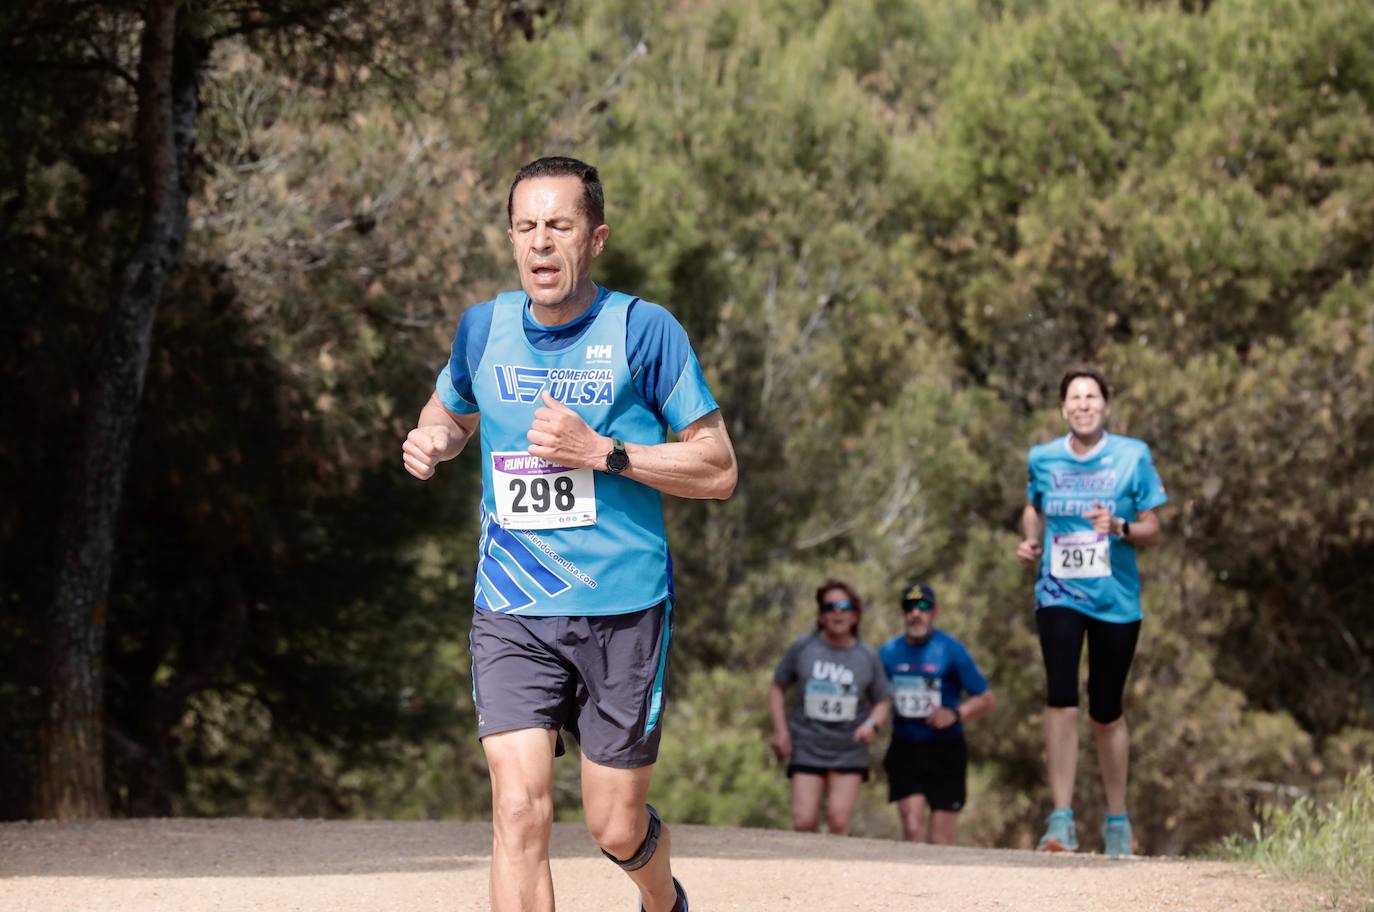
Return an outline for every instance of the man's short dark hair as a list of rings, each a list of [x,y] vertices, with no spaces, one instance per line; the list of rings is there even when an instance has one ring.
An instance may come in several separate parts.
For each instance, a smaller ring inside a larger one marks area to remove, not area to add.
[[[511,185],[508,195],[508,222],[513,226],[513,198],[516,187],[524,180],[541,177],[555,177],[568,176],[577,177],[581,182],[583,191],[581,205],[582,212],[589,217],[594,227],[604,224],[604,193],[597,169],[593,166],[574,158],[563,156],[549,156],[532,161],[519,169]]]
[[[1065,402],[1070,384],[1076,379],[1085,377],[1094,380],[1099,387],[1104,402],[1109,402],[1111,397],[1111,390],[1102,374],[1092,368],[1074,368],[1065,373],[1060,384],[1060,399],[1061,403]]]

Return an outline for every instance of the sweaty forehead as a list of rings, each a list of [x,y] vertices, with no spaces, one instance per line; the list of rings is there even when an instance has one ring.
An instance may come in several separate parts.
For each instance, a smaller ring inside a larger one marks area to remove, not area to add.
[[[531,221],[550,220],[557,218],[568,218],[575,219],[583,215],[581,207],[582,197],[581,181],[574,176],[529,178],[517,185],[512,201],[512,216],[515,221],[527,220]]]

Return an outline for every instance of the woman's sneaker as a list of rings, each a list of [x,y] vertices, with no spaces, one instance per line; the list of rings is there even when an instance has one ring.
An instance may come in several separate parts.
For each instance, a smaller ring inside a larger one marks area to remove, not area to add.
[[[1132,830],[1128,819],[1109,819],[1104,825],[1104,855],[1111,857],[1129,857],[1133,854],[1132,847]]]
[[[1078,848],[1075,825],[1071,809],[1056,809],[1047,817],[1047,827],[1037,846],[1038,851],[1059,852],[1076,852]]]

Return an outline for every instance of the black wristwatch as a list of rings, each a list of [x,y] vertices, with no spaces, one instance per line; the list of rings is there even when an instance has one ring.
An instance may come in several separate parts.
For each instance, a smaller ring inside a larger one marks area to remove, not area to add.
[[[609,474],[619,474],[629,467],[630,461],[623,441],[612,438],[613,448],[607,455],[605,471]]]
[[[1130,521],[1123,521],[1122,532],[1121,538],[1124,540],[1128,540],[1130,536]]]

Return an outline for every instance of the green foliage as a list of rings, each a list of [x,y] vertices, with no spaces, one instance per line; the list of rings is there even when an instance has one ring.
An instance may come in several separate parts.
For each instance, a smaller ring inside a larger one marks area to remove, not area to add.
[[[1327,895],[1323,907],[1338,910],[1366,910],[1374,907],[1374,768],[1364,767],[1346,780],[1343,789],[1327,802],[1301,797],[1290,805],[1269,804],[1254,827],[1253,840],[1234,835],[1223,841],[1213,852],[1220,857],[1259,864],[1277,872],[1320,884]]]
[[[163,304],[121,518],[108,616],[106,701],[110,788],[116,813],[402,813],[475,812],[482,804],[438,787],[433,794],[398,794],[399,781],[426,777],[425,763],[446,745],[470,744],[472,720],[464,710],[466,660],[451,657],[466,628],[469,570],[433,572],[436,547],[471,549],[469,534],[414,520],[470,508],[474,474],[457,466],[447,487],[425,493],[392,468],[396,449],[438,366],[460,298],[446,298],[461,277],[483,283],[481,256],[439,269],[450,248],[483,246],[486,214],[465,218],[463,183],[437,195],[432,186],[474,173],[471,159],[445,152],[466,137],[394,109],[398,79],[435,79],[431,44],[473,30],[500,38],[502,23],[405,35],[407,70],[369,81],[369,64],[385,67],[386,50],[360,55],[350,39],[382,33],[413,14],[399,8],[351,21],[341,4],[274,4],[269,17],[247,3],[194,10],[196,28],[221,35],[199,127],[190,248]],[[137,12],[90,3],[70,17],[58,4],[37,3],[0,16],[7,122],[0,190],[0,322],[6,329],[0,376],[29,395],[11,399],[1,457],[0,527],[9,543],[0,559],[6,638],[0,815],[27,815],[41,702],[43,611],[52,579],[53,504],[64,483],[83,390],[100,363],[92,349],[109,296],[108,281],[132,240],[140,206],[131,143],[132,93],[117,71],[137,68]],[[461,4],[462,16],[481,17],[497,5]],[[222,37],[241,27],[255,37],[252,45]],[[334,15],[322,29],[307,29],[309,16]]]
[[[1049,3],[954,28],[968,8],[909,3],[894,17],[883,3],[816,9],[810,21],[784,15],[792,6],[699,6],[623,38],[624,59],[645,39],[649,56],[627,66],[606,106],[553,123],[604,169],[615,235],[603,277],[669,304],[690,328],[730,420],[745,476],[732,504],[670,507],[682,584],[685,657],[692,668],[766,666],[807,621],[810,588],[830,572],[853,579],[878,607],[911,572],[930,573],[953,606],[946,620],[990,670],[1002,707],[973,737],[991,801],[1016,813],[977,820],[977,838],[1026,845],[1040,822],[1040,732],[1041,676],[1025,577],[1010,559],[1027,443],[1061,432],[1053,391],[1064,365],[1096,360],[1120,381],[1116,429],[1151,440],[1172,494],[1165,549],[1146,557],[1147,628],[1130,695],[1137,756],[1133,813],[1148,850],[1178,852],[1246,824],[1255,784],[1332,776],[1321,741],[1346,725],[1368,726],[1368,654],[1354,599],[1320,580],[1345,579],[1369,548],[1362,503],[1332,477],[1364,479],[1369,408],[1359,396],[1369,344],[1368,246],[1353,246],[1340,219],[1354,218],[1362,167],[1346,167],[1317,194],[1306,162],[1324,158],[1305,131],[1323,111],[1344,111],[1356,136],[1368,123],[1355,77],[1339,83],[1298,62],[1325,55],[1333,20],[1369,19],[1352,7],[1303,7],[1275,38],[1314,80],[1291,84],[1303,99],[1285,133],[1295,147],[1272,174],[1235,164],[1237,92],[1269,93],[1265,43],[1235,40],[1270,29],[1271,10],[1242,4],[1204,16],[1113,3]],[[551,55],[565,81],[583,53],[556,30],[534,56]],[[1310,436],[1323,415],[1300,391],[1318,383],[1331,402],[1331,435]],[[1097,815],[1090,740],[1084,738],[1085,820]],[[1279,606],[1297,599],[1322,623],[1282,623]],[[867,635],[895,632],[895,618],[865,621]],[[589,2],[571,16],[592,22],[608,7]],[[899,57],[916,83],[892,88]],[[843,48],[852,35],[881,35],[858,51]],[[1312,507],[1326,501],[1345,505],[1313,522]],[[1337,374],[1307,378],[1314,363]]]
[[[484,764],[472,733],[466,647],[478,473],[468,456],[422,487],[399,475],[394,451],[444,359],[460,310],[513,282],[503,230],[508,179],[518,164],[545,152],[582,155],[602,169],[612,235],[597,278],[669,306],[689,330],[731,429],[743,469],[739,493],[727,504],[668,503],[682,611],[654,801],[675,821],[786,826],[787,781],[766,750],[766,670],[812,619],[811,591],[828,574],[850,579],[866,599],[865,640],[897,634],[896,588],[913,574],[932,578],[944,604],[939,623],[965,641],[993,683],[999,709],[971,726],[971,797],[960,832],[970,843],[1031,846],[1043,819],[1042,674],[1027,572],[1013,559],[1028,445],[1064,432],[1054,397],[1064,367],[1095,362],[1115,381],[1113,429],[1148,440],[1170,492],[1161,547],[1142,556],[1146,620],[1127,698],[1133,741],[1131,812],[1144,851],[1180,853],[1249,827],[1265,797],[1293,789],[1321,791],[1374,758],[1374,633],[1364,616],[1374,579],[1374,159],[1374,7],[1356,2],[1129,3],[1112,0],[764,0],[756,4],[579,0],[492,54],[427,54],[403,80],[341,62],[293,70],[303,39],[223,43],[206,89],[190,252],[159,329],[121,538],[111,624],[111,718],[130,744],[168,759],[160,787],[178,813],[470,816],[488,812]],[[47,493],[61,482],[60,460],[106,279],[137,210],[119,140],[128,97],[117,81],[85,76],[62,93],[49,75],[31,69],[0,92],[21,114],[4,135],[0,268],[1,377],[35,396],[7,403],[25,442],[0,444],[0,530],[18,545],[0,557],[0,612],[16,635],[0,647],[4,724],[31,733]],[[862,796],[855,831],[894,836],[896,817],[876,782]],[[1086,829],[1102,814],[1090,737],[1082,738],[1078,806]],[[3,809],[19,814],[28,775],[22,752],[4,759]],[[560,814],[576,816],[576,762],[557,768]],[[117,760],[127,796],[138,792],[136,749]]]
[[[725,826],[779,827],[791,825],[786,780],[772,763],[766,740],[768,726],[766,675],[717,669],[690,675],[679,689],[685,696],[671,699],[665,709],[665,732],[650,799],[672,821]]]

